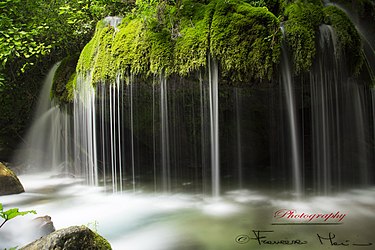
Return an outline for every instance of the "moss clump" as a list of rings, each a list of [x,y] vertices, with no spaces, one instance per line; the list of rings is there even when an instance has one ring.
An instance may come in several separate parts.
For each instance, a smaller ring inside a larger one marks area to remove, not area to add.
[[[97,233],[92,231],[93,235],[93,240],[96,248],[98,249],[102,249],[111,250],[112,248],[109,242],[103,237]]]
[[[75,85],[76,68],[79,55],[72,55],[74,56],[69,56],[62,60],[56,72],[53,80],[53,84],[51,90],[51,97],[58,101],[60,103],[68,103],[73,101],[73,92]]]
[[[94,67],[95,58],[97,54],[97,48],[100,41],[99,40],[100,34],[105,25],[105,21],[101,21],[99,22],[98,22],[94,36],[90,41],[83,49],[80,55],[80,57],[77,66],[77,71],[81,72],[85,74]]]
[[[139,1],[136,8],[132,14],[125,17],[117,29],[111,27],[104,21],[98,23],[95,35],[82,52],[77,67],[77,73],[92,77],[92,84],[114,79],[118,73],[142,75],[147,77],[164,73],[167,77],[174,74],[185,76],[194,71],[207,66],[207,59],[209,55],[217,59],[220,64],[221,74],[225,79],[236,80],[249,79],[256,80],[271,79],[274,74],[274,69],[280,59],[282,34],[280,28],[280,19],[284,24],[285,38],[292,54],[294,73],[297,75],[310,70],[316,53],[316,37],[319,31],[319,26],[324,23],[333,25],[338,35],[340,51],[352,62],[356,62],[352,73],[358,72],[361,64],[359,38],[352,23],[347,18],[344,13],[331,6],[324,8],[321,0],[222,0],[200,1],[196,0],[168,1]],[[278,19],[274,14],[281,15]]]
[[[331,25],[334,29],[337,36],[337,45],[338,49],[336,52],[336,56],[340,59],[345,59],[346,62],[351,75],[358,75],[360,71],[363,64],[363,59],[361,55],[362,48],[361,39],[355,27],[343,11],[334,6],[329,6],[324,9],[325,19],[325,23]]]
[[[211,2],[210,4],[206,5],[194,2],[187,2],[183,4],[186,6],[183,10],[182,16],[185,18],[181,19],[179,36],[175,43],[174,53],[175,71],[181,75],[185,75],[193,71],[206,66],[207,62],[207,53],[209,50],[209,39],[212,16],[217,2]]]
[[[149,68],[148,64],[149,60],[149,45],[147,44],[147,40],[145,31],[146,29],[145,25],[144,20],[140,19],[132,19],[128,18],[128,19],[122,21],[122,23],[119,27],[119,31],[117,32],[113,41],[112,52],[112,60],[113,66],[115,71],[127,71],[129,70],[135,73],[147,72]]]
[[[295,74],[299,74],[302,72],[308,71],[312,65],[313,59],[316,53],[316,43],[315,45],[317,31],[320,25],[323,21],[323,7],[320,1],[298,0],[286,6],[284,14],[286,19],[285,24],[285,34],[287,42],[291,49],[294,69]]]
[[[224,72],[238,72],[240,77],[245,76],[260,79],[271,78],[273,71],[273,65],[278,62],[280,53],[280,38],[281,36],[278,19],[264,7],[254,7],[246,3],[242,3],[237,1],[218,1],[215,10],[210,31],[210,48],[211,54],[219,60]]]
[[[117,73],[121,72],[140,74],[147,76],[164,73],[168,76],[174,74],[185,75],[206,65],[209,52],[220,61],[223,73],[256,79],[272,78],[273,66],[278,63],[280,52],[280,35],[278,19],[265,7],[255,7],[242,1],[236,0],[231,1],[215,0],[206,4],[201,1],[185,0],[173,6],[166,1],[161,1],[151,8],[143,7],[124,19],[117,30],[108,26],[104,21],[99,23],[94,37],[82,52],[77,68],[78,74],[91,75],[93,85],[97,82],[115,78]]]

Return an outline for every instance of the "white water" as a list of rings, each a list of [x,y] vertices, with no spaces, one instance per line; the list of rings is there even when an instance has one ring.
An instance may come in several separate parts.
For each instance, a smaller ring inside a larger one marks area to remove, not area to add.
[[[298,135],[297,110],[296,112],[295,94],[293,87],[294,85],[291,67],[289,63],[289,60],[285,46],[282,46],[282,54],[281,73],[281,77],[282,85],[284,90],[286,106],[287,110],[288,120],[290,139],[291,152],[293,175],[293,182],[294,190],[295,194],[299,197],[303,194],[302,179],[301,168],[303,167],[301,161],[301,146],[300,139]]]
[[[209,58],[209,90],[210,104],[209,102],[210,108],[210,123],[211,129],[210,127],[211,137],[211,164],[212,186],[212,195],[215,197],[219,197],[220,193],[220,168],[219,137],[219,119],[218,86],[218,66],[216,60]]]
[[[52,173],[34,175],[20,176],[21,182],[25,185],[26,193],[17,195],[3,196],[2,201],[6,208],[18,207],[21,211],[33,209],[37,211],[38,215],[28,215],[16,218],[6,223],[0,230],[0,249],[23,245],[33,240],[28,227],[30,220],[37,216],[51,215],[56,229],[64,228],[75,225],[85,225],[91,228],[108,239],[114,250],[130,249],[135,250],[143,250],[156,249],[164,250],[183,249],[207,249],[211,250],[246,249],[259,249],[258,243],[254,240],[244,245],[235,242],[236,235],[251,234],[251,230],[275,230],[275,239],[308,239],[310,244],[301,246],[294,246],[294,249],[330,249],[329,246],[321,246],[315,237],[317,233],[327,233],[332,229],[339,239],[348,239],[363,243],[373,242],[373,234],[371,228],[375,227],[375,216],[373,212],[375,208],[375,189],[359,190],[354,190],[339,194],[333,197],[317,197],[305,200],[295,201],[290,201],[281,194],[267,195],[258,191],[240,190],[224,193],[220,199],[205,199],[201,196],[191,195],[134,194],[131,192],[120,194],[107,195],[102,188],[84,186],[79,179],[69,179],[51,178]],[[347,214],[342,225],[330,226],[272,226],[271,223],[276,222],[272,215],[279,209],[294,209],[301,213],[327,213],[339,211]],[[277,249],[287,250],[291,247],[279,245]],[[262,248],[268,249],[266,245]]]
[[[170,157],[170,150],[169,145],[170,141],[169,136],[170,132],[169,125],[169,121],[168,116],[169,118],[168,105],[168,96],[167,81],[164,76],[160,76],[160,108],[161,130],[161,154],[162,176],[162,182],[163,188],[162,186],[164,192],[170,192],[171,190]]]
[[[236,133],[237,149],[236,147],[237,154],[237,158],[238,178],[238,186],[241,190],[243,186],[243,171],[242,153],[242,149],[241,128],[241,106],[242,108],[241,101],[241,89],[239,88],[235,88],[234,93],[235,93],[235,97],[236,115],[235,113],[236,119]]]
[[[77,88],[75,92],[74,105],[74,158],[75,171],[74,174],[81,177],[86,177],[86,181],[88,185],[98,185],[97,151],[96,128],[96,118],[95,93],[94,88],[84,83],[87,81],[78,76],[77,81]]]
[[[367,94],[365,88],[359,83],[347,76],[347,69],[340,59],[336,57],[336,38],[335,33],[331,26],[325,25],[320,26],[320,42],[321,54],[318,58],[310,75],[311,90],[312,122],[313,152],[314,186],[317,193],[327,195],[336,189],[340,190],[343,184],[354,183],[365,186],[369,184],[370,176],[370,165],[371,154],[367,148],[369,143],[368,136],[370,132],[370,123],[367,116],[368,112],[365,102]]]
[[[70,118],[66,110],[58,108],[53,101],[51,101],[50,93],[55,72],[59,65],[57,62],[52,68],[46,78],[39,96],[39,100],[34,115],[33,123],[28,132],[19,150],[16,154],[13,161],[14,163],[24,165],[23,171],[34,172],[44,170],[42,169],[58,170],[62,172],[67,172],[69,171],[71,159],[69,157],[69,151],[71,147],[69,132],[71,129],[70,122]]]
[[[114,27],[117,32],[118,30],[118,28],[117,28],[120,23],[121,23],[122,19],[121,17],[111,16],[109,16],[105,18],[104,21],[108,23],[110,26]]]

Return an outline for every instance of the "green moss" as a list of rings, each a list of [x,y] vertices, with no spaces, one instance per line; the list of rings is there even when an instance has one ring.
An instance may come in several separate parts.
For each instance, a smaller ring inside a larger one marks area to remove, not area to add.
[[[67,94],[67,98],[70,102],[73,101],[74,97],[74,90],[76,86],[77,79],[77,75],[75,71],[70,77],[67,84],[66,85]]]
[[[174,72],[173,66],[173,62],[172,58],[173,54],[173,48],[170,31],[166,29],[162,29],[161,31],[151,31],[147,32],[148,40],[151,46],[150,53],[150,72],[153,74],[160,74],[163,72],[168,75]]]
[[[361,39],[355,27],[343,11],[334,6],[329,6],[324,9],[325,19],[325,23],[333,26],[334,29],[337,36],[337,44],[338,50],[336,51],[338,59],[346,59],[347,64],[351,75],[358,75],[360,71],[363,64],[363,59],[361,55],[362,48]]]
[[[123,20],[122,24],[119,26],[119,30],[114,39],[114,42],[112,50],[112,60],[114,64],[114,69],[118,72],[121,70],[126,72],[128,70],[134,73],[148,72],[149,68],[148,64],[149,60],[149,46],[146,35],[146,29],[145,24],[143,20],[139,18],[137,19],[131,19]]]
[[[75,74],[78,59],[78,55],[72,55],[74,56],[69,56],[62,60],[56,72],[53,80],[53,84],[51,90],[51,97],[61,103],[68,103],[73,101],[73,90],[75,86],[76,78],[75,80],[76,72]]]
[[[162,1],[152,8],[139,11],[123,20],[117,31],[102,22],[98,24],[94,37],[82,52],[77,68],[78,74],[91,75],[93,84],[115,78],[117,73],[122,72],[137,74],[148,76],[163,73],[167,75],[177,74],[184,75],[206,66],[209,52],[220,61],[223,73],[243,77],[260,78],[271,78],[274,65],[278,63],[280,52],[280,35],[278,19],[265,7],[255,7],[241,1],[233,1],[215,0],[205,4],[200,1],[184,0],[181,4],[169,5],[166,1]]]
[[[218,1],[215,10],[210,31],[210,53],[220,61],[224,73],[238,72],[240,77],[247,76],[260,79],[271,78],[273,71],[273,65],[278,62],[280,53],[280,32],[278,19],[264,7],[253,7],[249,4],[236,1]]]
[[[105,22],[103,21],[99,21],[101,22],[98,22],[94,36],[90,41],[84,48],[81,53],[80,56],[77,66],[78,71],[84,73],[82,74],[87,74],[93,67],[95,59],[97,52],[97,48],[100,41],[99,39],[100,37],[100,31],[104,28],[105,24]]]
[[[92,236],[94,236],[94,240],[96,249],[111,250],[112,248],[110,244],[105,238],[101,236],[97,233],[92,231],[94,235]]]
[[[207,62],[207,53],[209,50],[209,37],[211,21],[215,8],[216,2],[213,2],[206,6],[200,5],[202,4],[185,3],[189,11],[184,12],[186,18],[182,20],[181,25],[180,37],[177,40],[175,44],[174,52],[175,72],[181,75],[185,75],[193,71],[206,66]]]
[[[317,31],[320,25],[323,21],[323,7],[320,1],[308,1],[298,0],[293,3],[288,5],[285,10],[284,15],[286,19],[285,24],[285,32],[287,43],[291,49],[294,65],[294,70],[295,74],[299,74],[302,72],[308,71],[312,65],[313,59],[316,53],[316,43],[315,45]]]

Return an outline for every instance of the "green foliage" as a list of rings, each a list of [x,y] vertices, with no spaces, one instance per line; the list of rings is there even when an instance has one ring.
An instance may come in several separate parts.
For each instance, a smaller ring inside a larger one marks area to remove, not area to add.
[[[324,8],[325,20],[326,23],[333,26],[334,29],[337,36],[337,45],[338,49],[336,52],[338,59],[346,59],[348,67],[351,75],[358,75],[360,71],[363,64],[363,59],[361,55],[362,48],[361,39],[355,27],[343,11],[334,6],[329,6]]]
[[[16,208],[9,209],[5,211],[4,212],[2,203],[0,203],[0,217],[4,219],[4,221],[0,224],[0,228],[8,221],[18,216],[23,216],[30,213],[35,214],[37,213],[33,210],[27,211],[20,211],[18,210],[20,209]]]
[[[323,20],[323,7],[320,1],[298,0],[286,6],[284,14],[286,19],[285,24],[285,33],[288,44],[291,48],[295,74],[299,74],[302,72],[308,71],[311,67],[316,51],[316,36],[319,26]]]
[[[134,8],[136,1],[110,0],[74,0],[70,1],[60,0],[29,0],[25,1],[17,0],[2,0],[0,4],[0,110],[1,117],[0,122],[0,149],[8,148],[17,143],[22,136],[24,128],[28,123],[39,92],[40,86],[51,65],[67,56],[79,53],[91,38],[94,32],[96,23],[107,15],[117,15],[124,16]],[[70,90],[73,87],[70,80]]]

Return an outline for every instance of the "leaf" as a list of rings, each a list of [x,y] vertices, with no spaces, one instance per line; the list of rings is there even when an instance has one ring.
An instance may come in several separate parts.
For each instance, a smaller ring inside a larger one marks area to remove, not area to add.
[[[3,210],[3,206],[1,202],[0,204],[0,210],[2,213]]]
[[[12,219],[18,216],[22,216],[30,213],[36,214],[36,212],[35,210],[25,211],[20,212],[18,208],[14,208],[10,209],[2,213],[3,215],[3,219],[4,217],[7,221],[8,220]]]

